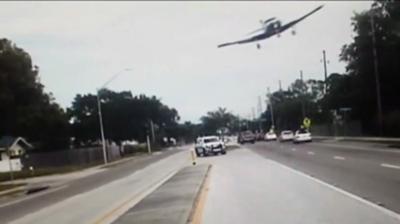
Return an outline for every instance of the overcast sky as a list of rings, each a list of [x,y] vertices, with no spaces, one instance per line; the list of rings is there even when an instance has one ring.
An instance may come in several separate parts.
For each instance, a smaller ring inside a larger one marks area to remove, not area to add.
[[[116,73],[124,68],[132,68],[133,70],[122,74],[107,86],[114,91],[131,90],[133,94],[155,95],[161,98],[162,102],[177,109],[182,119],[197,122],[200,116],[221,106],[236,114],[246,117],[250,115],[253,107],[257,108],[258,96],[265,97],[267,86],[276,91],[280,79],[284,89],[299,76],[299,70],[303,70],[305,79],[312,78],[323,79],[322,50],[327,50],[328,72],[345,72],[345,65],[337,59],[343,44],[351,42],[352,31],[350,19],[355,12],[360,12],[370,7],[371,2],[365,1],[344,2],[340,1],[316,2],[306,1],[288,2],[132,2],[0,2],[0,18],[1,36],[10,39],[31,54],[34,63],[40,67],[40,80],[45,86],[45,91],[52,92],[59,104],[65,108],[69,106],[77,93],[95,93],[96,89]],[[297,33],[294,37],[289,30],[280,36],[261,41],[262,49],[258,51],[255,44],[236,45],[224,48],[216,48],[219,43],[247,38],[246,34],[260,27],[259,20],[275,16],[284,23],[303,15],[321,4],[325,4],[324,8],[294,27]]]

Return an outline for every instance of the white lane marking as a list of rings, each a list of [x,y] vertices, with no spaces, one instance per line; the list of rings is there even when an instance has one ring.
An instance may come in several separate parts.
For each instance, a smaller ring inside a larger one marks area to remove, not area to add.
[[[360,146],[348,145],[337,145],[333,144],[321,143],[314,142],[311,144],[318,146],[330,147],[334,148],[347,149],[352,149],[359,150],[376,152],[391,153],[400,153],[400,150],[395,150],[386,148],[378,149],[373,149]]]
[[[334,156],[333,158],[337,160],[344,160],[347,158],[339,156]]]
[[[293,148],[290,150],[295,151],[296,151],[296,148]]]
[[[390,164],[382,163],[383,164],[379,164],[383,167],[395,169],[400,169],[400,166]]]
[[[269,161],[278,165],[294,173],[309,179],[316,182],[317,183],[327,187],[344,195],[363,203],[372,207],[386,214],[395,219],[400,221],[400,214],[397,213],[384,207],[382,207],[369,201],[351,193],[339,188],[332,185],[328,183],[313,177],[307,174],[285,165],[280,163],[273,160],[269,160]]]
[[[315,153],[311,151],[308,151],[307,154],[311,155],[315,155]]]

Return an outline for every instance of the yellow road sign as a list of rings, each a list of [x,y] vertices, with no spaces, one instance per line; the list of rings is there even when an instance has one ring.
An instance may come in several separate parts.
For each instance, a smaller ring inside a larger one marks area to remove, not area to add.
[[[303,123],[304,127],[308,129],[311,125],[311,120],[309,118],[305,117],[303,121]]]

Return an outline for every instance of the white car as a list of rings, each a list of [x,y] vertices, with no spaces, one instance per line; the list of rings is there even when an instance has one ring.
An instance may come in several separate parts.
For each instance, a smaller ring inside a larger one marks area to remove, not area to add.
[[[280,135],[279,140],[280,142],[289,141],[293,140],[294,136],[294,133],[290,130],[285,130],[281,132]]]
[[[298,130],[297,130],[293,139],[294,144],[295,143],[306,142],[312,142],[312,138],[311,133],[306,130],[302,129]]]
[[[216,136],[207,136],[198,138],[197,139],[195,146],[195,151],[197,156],[207,156],[211,154],[215,155],[216,154],[226,154],[225,147],[225,143]]]
[[[271,132],[267,132],[265,135],[265,140],[268,141],[277,140],[277,137],[275,133],[270,131]]]

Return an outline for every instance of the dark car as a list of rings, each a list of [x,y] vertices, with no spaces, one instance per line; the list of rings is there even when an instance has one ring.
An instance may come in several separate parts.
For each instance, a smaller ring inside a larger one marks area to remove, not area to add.
[[[242,131],[244,132],[240,132],[238,136],[238,143],[242,144],[247,143],[255,143],[256,139],[255,133],[254,135],[253,132],[249,131]]]

